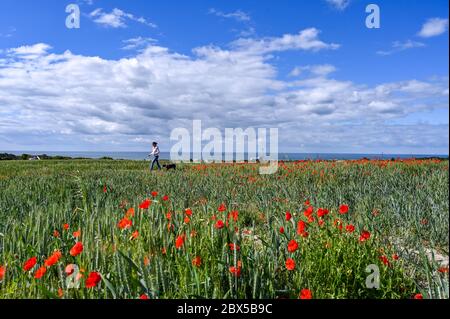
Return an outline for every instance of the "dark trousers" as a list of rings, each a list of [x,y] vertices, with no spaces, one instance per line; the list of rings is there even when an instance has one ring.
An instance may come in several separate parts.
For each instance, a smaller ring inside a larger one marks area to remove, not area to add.
[[[155,156],[153,160],[152,161],[151,166],[151,170],[155,169],[154,168],[155,163],[156,163],[159,170],[161,170],[161,167],[159,161],[159,156]]]

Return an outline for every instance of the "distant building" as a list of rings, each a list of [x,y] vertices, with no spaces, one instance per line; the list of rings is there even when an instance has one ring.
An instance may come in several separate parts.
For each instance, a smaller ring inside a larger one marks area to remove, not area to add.
[[[34,161],[37,160],[41,160],[39,156],[33,156],[28,159]]]

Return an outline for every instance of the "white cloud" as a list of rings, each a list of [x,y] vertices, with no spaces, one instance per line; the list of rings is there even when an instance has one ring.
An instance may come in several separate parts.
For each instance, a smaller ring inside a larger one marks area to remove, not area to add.
[[[238,31],[239,38],[240,37],[242,37],[247,38],[256,34],[256,29],[253,27],[247,27],[246,29]]]
[[[300,75],[306,71],[310,72],[312,75],[319,76],[326,76],[336,71],[337,71],[336,67],[332,65],[328,64],[325,64],[321,65],[309,65],[300,67],[298,66],[293,69],[289,74],[289,76],[293,76],[295,77]]]
[[[250,15],[240,10],[228,13],[225,13],[221,11],[212,8],[209,10],[209,14],[211,14],[215,15],[219,17],[230,19],[234,19],[234,20],[242,22],[246,22],[251,21],[251,19]]]
[[[142,17],[137,17],[132,14],[123,11],[119,9],[115,8],[109,13],[104,12],[102,8],[98,8],[91,12],[90,15],[94,22],[101,25],[106,27],[117,28],[123,28],[127,26],[126,22],[129,20],[143,24],[148,26],[152,28],[157,28],[156,24],[148,21]]]
[[[23,46],[7,50],[7,51],[10,55],[14,55],[19,56],[23,59],[34,59],[46,54],[48,50],[50,50],[52,47],[44,43],[39,43],[29,46]]]
[[[346,9],[349,5],[350,4],[350,0],[326,0],[328,3],[336,9],[338,10],[342,10]]]
[[[268,56],[280,50],[312,50],[313,46],[295,41],[282,41],[283,37],[262,40],[246,45],[233,45],[228,49],[212,46],[196,47],[190,57],[151,43],[130,57],[116,60],[74,54],[68,51],[60,54],[50,52],[50,46],[41,44],[10,49],[4,59],[0,59],[0,149],[37,149],[146,150],[148,140],[158,139],[168,149],[170,131],[176,127],[191,127],[193,119],[202,119],[204,127],[279,127],[281,150],[300,151],[386,152],[390,149],[408,151],[429,149],[438,152],[448,149],[448,123],[394,126],[389,122],[413,115],[440,109],[448,109],[448,78],[438,78],[426,81],[412,80],[370,86],[331,78],[334,67],[330,65],[308,65],[303,79],[279,80],[277,69]],[[321,42],[320,48],[328,45],[313,37],[307,41]],[[23,58],[30,54],[35,55],[33,59]]]
[[[427,38],[437,36],[442,34],[446,32],[448,28],[448,19],[438,18],[432,18],[428,20],[427,21],[427,22],[423,24],[422,28],[419,32],[418,35],[421,37]]]
[[[132,38],[122,41],[124,45],[122,48],[124,50],[129,50],[142,49],[153,44],[157,42],[158,41],[152,38],[145,38],[140,36],[138,37]]]
[[[336,68],[332,65],[326,64],[324,65],[319,65],[311,66],[310,69],[313,74],[320,76],[325,76],[332,73],[336,71]]]
[[[385,56],[410,49],[417,48],[421,48],[426,46],[424,43],[410,40],[409,40],[402,42],[398,41],[394,41],[391,46],[391,50],[382,50],[376,52],[378,53],[376,54]]]
[[[320,31],[315,28],[309,28],[299,32],[298,34],[286,34],[281,37],[271,37],[260,39],[239,39],[233,42],[232,46],[238,50],[241,50],[249,52],[254,52],[258,54],[264,54],[272,52],[277,52],[291,50],[298,50],[317,51],[327,49],[338,49],[340,45],[332,43],[325,43],[318,38]]]
[[[302,67],[298,67],[298,65],[296,68],[295,66],[289,74],[289,76],[296,77],[300,75],[301,73],[302,75]]]

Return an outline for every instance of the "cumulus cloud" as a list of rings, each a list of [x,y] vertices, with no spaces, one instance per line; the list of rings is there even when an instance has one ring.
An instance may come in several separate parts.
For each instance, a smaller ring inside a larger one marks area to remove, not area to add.
[[[116,60],[75,54],[69,51],[59,53],[51,52],[50,45],[38,44],[9,50],[0,62],[0,148],[7,149],[33,148],[37,149],[134,150],[146,150],[148,140],[158,139],[168,148],[171,129],[178,127],[191,128],[193,119],[202,119],[204,127],[216,127],[222,130],[227,127],[278,127],[280,131],[280,149],[284,151],[350,151],[355,152],[401,150],[429,150],[437,152],[448,149],[448,124],[436,125],[429,124],[395,126],[390,123],[413,114],[448,108],[448,78],[437,78],[425,81],[415,79],[372,86],[332,78],[333,65],[298,66],[305,71],[305,77],[279,80],[278,71],[269,56],[275,52],[286,50],[303,50],[310,52],[331,47],[316,36],[300,36],[309,29],[296,35],[268,38],[252,42],[238,41],[227,48],[204,46],[195,48],[190,56],[151,43],[130,57]],[[134,39],[131,44],[140,42]]]
[[[115,8],[109,13],[105,12],[101,8],[97,8],[88,15],[93,19],[93,21],[96,23],[105,27],[118,28],[125,28],[127,25],[127,20],[129,20],[143,24],[148,26],[156,29],[157,25],[153,23],[142,17],[137,17],[131,13],[127,13],[122,10]]]
[[[431,18],[424,23],[421,29],[418,34],[421,37],[427,38],[436,36],[440,35],[444,33],[448,30],[448,19],[438,18]]]
[[[31,55],[40,55],[45,54],[52,47],[44,43],[39,43],[34,45],[28,46],[23,46],[15,48],[10,49],[9,52],[15,54],[24,56]]]
[[[47,54],[47,51],[53,48],[49,45],[44,43],[38,43],[33,45],[27,46],[23,46],[7,50],[8,53],[12,55],[16,55],[21,57],[23,59],[34,59],[40,56]]]

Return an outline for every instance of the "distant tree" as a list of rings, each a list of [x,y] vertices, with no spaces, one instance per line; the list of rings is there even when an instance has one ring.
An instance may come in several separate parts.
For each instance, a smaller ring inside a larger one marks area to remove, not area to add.
[[[16,160],[19,158],[16,155],[7,153],[0,153],[0,160]]]
[[[29,154],[23,154],[20,156],[21,160],[29,160],[32,156]]]

